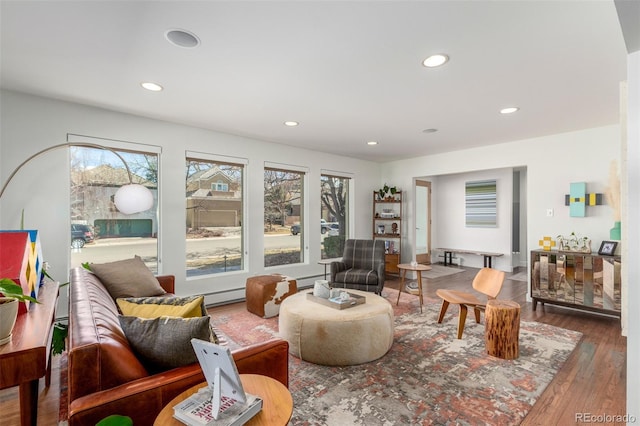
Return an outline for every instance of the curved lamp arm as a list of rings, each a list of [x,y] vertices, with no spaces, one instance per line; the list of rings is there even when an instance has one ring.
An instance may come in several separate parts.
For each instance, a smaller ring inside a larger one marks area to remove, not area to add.
[[[123,157],[111,148],[97,144],[87,143],[61,143],[46,148],[30,156],[21,163],[10,175],[0,191],[0,198],[1,198],[9,184],[20,169],[33,159],[43,154],[58,148],[65,147],[79,147],[94,148],[109,151],[116,155],[123,163],[128,174],[129,184],[123,186],[115,193],[114,202],[119,210],[125,214],[131,214],[136,213],[150,209],[153,205],[153,196],[148,188],[138,184],[133,183],[130,169]]]

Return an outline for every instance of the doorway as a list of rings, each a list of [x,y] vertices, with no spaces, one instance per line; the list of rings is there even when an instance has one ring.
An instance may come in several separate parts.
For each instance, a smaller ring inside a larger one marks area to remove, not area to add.
[[[417,263],[422,264],[431,264],[431,181],[415,180],[415,192],[416,196],[415,211],[416,224],[415,231],[415,250]]]

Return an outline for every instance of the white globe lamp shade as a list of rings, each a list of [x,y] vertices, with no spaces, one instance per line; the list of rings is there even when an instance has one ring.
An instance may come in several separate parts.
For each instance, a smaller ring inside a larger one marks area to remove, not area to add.
[[[118,210],[122,213],[127,215],[137,213],[151,209],[154,202],[153,195],[149,189],[142,185],[138,184],[127,184],[118,189],[114,197],[114,202]]]

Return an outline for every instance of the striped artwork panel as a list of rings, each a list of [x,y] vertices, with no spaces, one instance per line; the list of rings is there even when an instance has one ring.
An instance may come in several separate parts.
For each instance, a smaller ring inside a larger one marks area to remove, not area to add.
[[[465,187],[465,201],[466,209],[465,218],[467,227],[497,227],[497,203],[496,180],[484,180],[482,181],[466,182]]]

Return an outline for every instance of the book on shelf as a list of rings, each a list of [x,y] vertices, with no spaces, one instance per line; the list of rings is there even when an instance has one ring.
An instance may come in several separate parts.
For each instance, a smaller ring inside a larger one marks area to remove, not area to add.
[[[213,394],[210,388],[205,386],[189,397],[174,407],[174,418],[187,425],[206,426],[238,426],[243,425],[261,411],[263,402],[259,396],[246,393],[246,401],[244,402],[230,398],[225,396],[221,398],[220,407],[217,420],[214,416],[214,409],[212,401]]]

